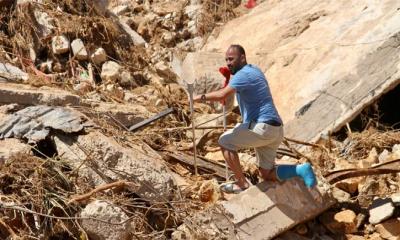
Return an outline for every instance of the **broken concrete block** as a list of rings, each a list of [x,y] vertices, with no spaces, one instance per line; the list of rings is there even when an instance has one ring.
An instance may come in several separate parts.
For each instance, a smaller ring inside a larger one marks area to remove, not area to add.
[[[134,45],[141,46],[145,46],[147,42],[143,39],[143,37],[131,28],[126,22],[128,20],[125,20],[125,22],[120,21],[120,24],[124,30],[128,33],[132,40],[134,44]]]
[[[52,49],[54,54],[61,54],[65,53],[69,51],[69,47],[70,43],[67,37],[63,35],[59,35],[61,36],[54,36],[52,39]]]
[[[103,82],[116,82],[120,77],[121,72],[122,68],[119,64],[113,61],[106,61],[102,66],[101,77]]]
[[[0,82],[3,81],[18,81],[22,80],[23,81],[27,81],[29,78],[28,74],[23,71],[17,67],[14,66],[8,63],[0,63]]]
[[[132,228],[127,215],[121,208],[105,201],[96,200],[96,201],[90,203],[82,210],[81,214],[82,220],[81,225],[82,227],[91,239],[112,240],[125,240],[129,239]],[[103,221],[94,220],[99,219]],[[110,224],[106,223],[110,221]],[[94,219],[87,219],[92,218]]]
[[[389,218],[393,215],[395,209],[392,202],[390,198],[386,199],[382,199],[378,198],[379,199],[374,200],[370,207],[369,214],[370,214],[369,221],[372,224],[377,224]]]
[[[94,53],[91,56],[91,60],[92,60],[94,64],[99,65],[105,62],[106,60],[107,62],[107,55],[104,49],[103,48],[100,48],[96,49]]]
[[[58,89],[46,87],[45,89],[41,89],[33,88],[27,85],[15,84],[4,84],[6,83],[0,85],[0,103],[8,104],[12,103],[16,103],[22,105],[47,105],[60,106],[71,105],[76,106],[81,105],[80,97],[76,95],[73,95],[66,91]]]
[[[92,124],[80,113],[68,108],[60,107],[55,107],[39,105],[40,106],[34,106],[28,107],[8,116],[0,121],[0,139],[9,138],[27,139],[31,143],[37,142],[46,138],[52,129],[54,130],[58,130],[69,133],[75,133],[81,131],[85,127],[92,126]]]
[[[172,176],[167,168],[163,163],[163,159],[156,152],[146,145],[139,143],[135,145],[131,141],[130,148],[123,147],[112,138],[110,138],[97,131],[92,131],[85,135],[80,135],[75,137],[70,135],[58,135],[54,137],[55,144],[58,154],[74,168],[79,168],[78,175],[86,179],[89,184],[96,186],[118,180],[126,180],[139,185],[131,190],[146,200],[161,201],[165,201],[174,197],[176,188],[176,185]]]
[[[8,139],[0,140],[0,167],[7,162],[10,157],[15,154],[20,154],[20,153],[24,154],[28,154],[32,153],[31,148],[28,144],[22,143],[20,140],[12,138]]]
[[[390,240],[396,240],[400,239],[400,220],[397,218],[392,218],[394,219],[390,219],[382,223],[376,225],[375,228],[382,238]]]
[[[71,46],[74,56],[79,60],[86,60],[88,58],[88,54],[84,45],[83,41],[80,39],[76,39],[72,41]]]

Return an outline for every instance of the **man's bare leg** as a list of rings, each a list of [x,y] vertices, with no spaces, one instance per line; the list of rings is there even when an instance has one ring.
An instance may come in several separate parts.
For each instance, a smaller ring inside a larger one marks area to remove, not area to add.
[[[261,168],[260,166],[259,170],[260,174],[264,181],[278,181],[278,179],[276,175],[276,170],[275,168],[269,169]]]
[[[237,152],[235,151],[228,150],[221,147],[221,150],[226,161],[228,165],[233,172],[236,180],[237,180],[237,184],[240,188],[245,189],[249,187],[249,184],[246,179],[243,173],[242,169],[240,165],[239,158]]]

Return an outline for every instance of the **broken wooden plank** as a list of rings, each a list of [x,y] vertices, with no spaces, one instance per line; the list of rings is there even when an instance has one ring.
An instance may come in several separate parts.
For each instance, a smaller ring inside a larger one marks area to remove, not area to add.
[[[129,132],[130,130],[131,132],[136,130],[157,120],[173,112],[174,110],[173,108],[169,108],[159,113],[152,117],[145,120],[134,125],[129,128]]]
[[[400,172],[400,159],[396,159],[391,161],[376,165],[372,167],[363,169],[358,168],[346,169],[335,171],[329,173],[324,176],[327,181],[331,184],[333,184],[339,181],[349,178],[364,176],[376,175],[385,174],[397,173]]]
[[[197,166],[199,170],[209,174],[212,174],[221,178],[225,179],[225,166],[222,164],[211,162],[204,159],[206,158],[202,158],[198,156],[197,157]],[[173,153],[169,152],[160,152],[164,159],[168,161],[177,161],[191,167],[195,166],[194,165],[194,160],[192,155],[185,154],[180,152]]]

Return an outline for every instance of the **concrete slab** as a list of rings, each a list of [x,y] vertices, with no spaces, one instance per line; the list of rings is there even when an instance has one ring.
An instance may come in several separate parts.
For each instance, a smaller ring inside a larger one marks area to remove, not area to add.
[[[262,239],[270,239],[298,224],[314,217],[330,207],[335,202],[328,194],[321,192],[316,188],[309,190],[305,186],[300,180],[292,180],[283,182],[282,184],[268,182],[264,182],[252,187],[245,191],[235,196],[228,201],[222,204],[230,218],[236,229],[236,235],[238,239],[247,239],[251,240]]]
[[[61,106],[70,105],[75,106],[80,105],[81,101],[79,96],[71,94],[65,91],[58,89],[46,87],[47,88],[34,88],[28,85],[3,83],[0,86],[0,103],[5,104],[16,103],[22,105],[44,105]]]
[[[193,229],[193,231],[188,231],[184,225],[180,226],[174,235],[178,236],[184,234],[189,239],[229,239],[252,240],[267,240],[276,237],[296,225],[313,218],[321,213],[330,207],[335,203],[329,192],[326,184],[321,181],[317,187],[309,191],[299,179],[293,179],[282,183],[272,182],[264,182],[252,187],[245,191],[232,197],[227,201],[220,202],[212,207],[197,214],[189,219],[190,225],[186,227]]]

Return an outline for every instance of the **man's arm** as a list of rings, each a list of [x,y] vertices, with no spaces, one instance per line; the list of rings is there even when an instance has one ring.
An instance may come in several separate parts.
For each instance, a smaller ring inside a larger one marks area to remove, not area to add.
[[[218,101],[223,100],[230,95],[234,93],[235,93],[236,90],[228,85],[224,88],[220,89],[219,90],[204,94],[205,98],[201,99],[202,95],[197,95],[193,97],[194,102],[207,101]]]

